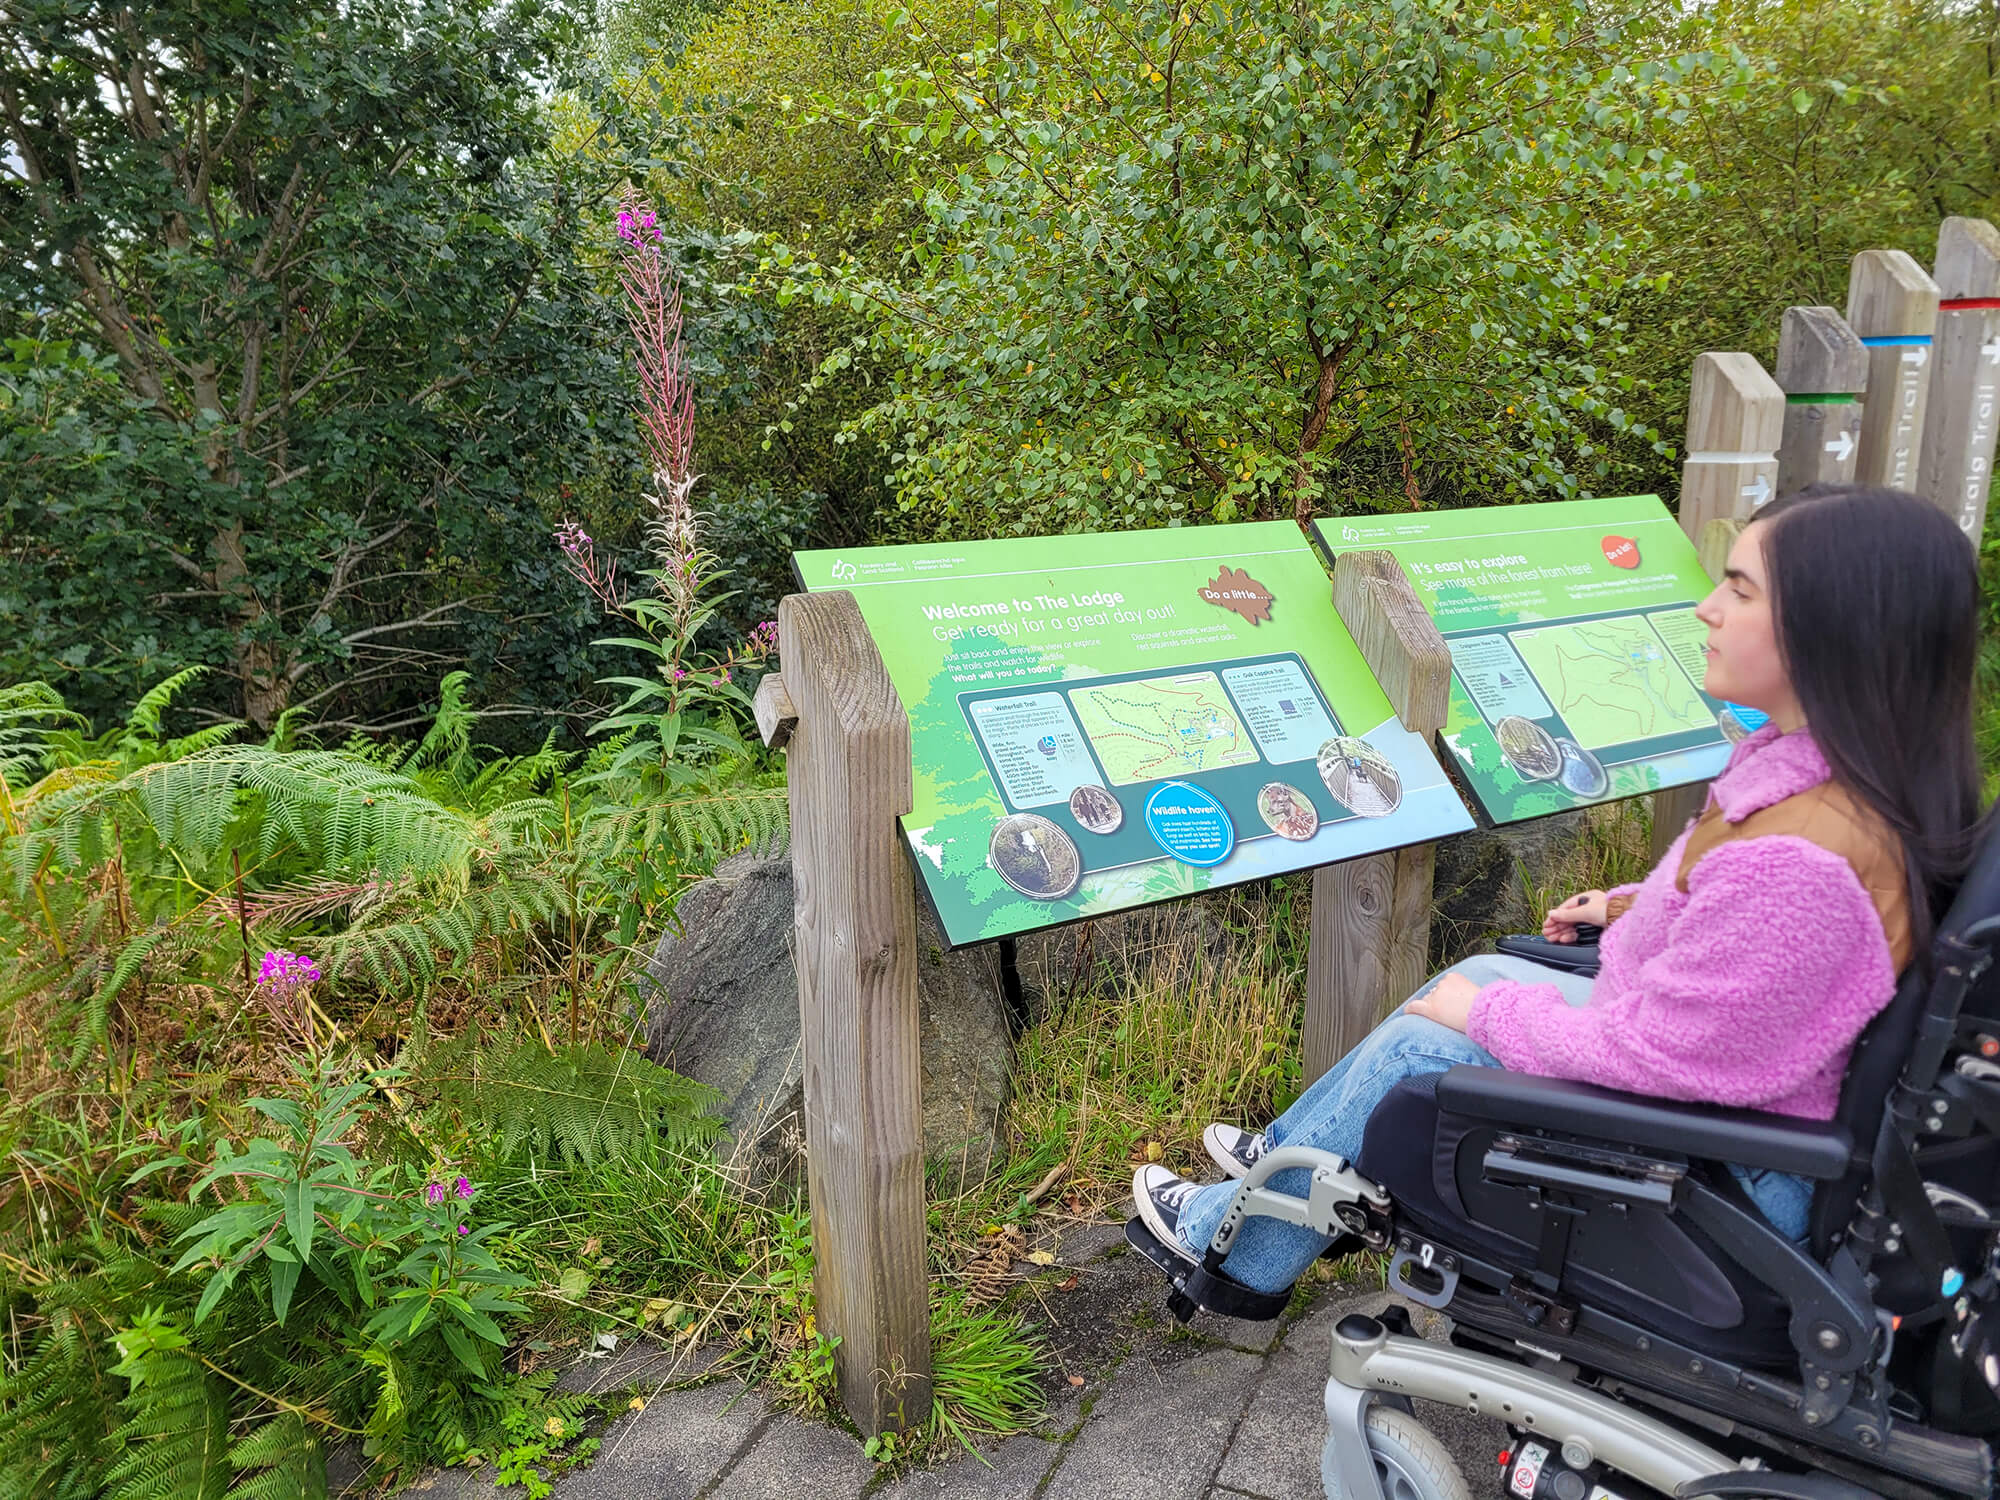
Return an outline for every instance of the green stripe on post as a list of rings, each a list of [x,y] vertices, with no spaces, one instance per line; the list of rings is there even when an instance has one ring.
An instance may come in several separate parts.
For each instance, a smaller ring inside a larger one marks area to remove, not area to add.
[[[1817,393],[1813,394],[1787,394],[1786,399],[1787,404],[1853,404],[1858,399],[1854,394],[1842,393]]]

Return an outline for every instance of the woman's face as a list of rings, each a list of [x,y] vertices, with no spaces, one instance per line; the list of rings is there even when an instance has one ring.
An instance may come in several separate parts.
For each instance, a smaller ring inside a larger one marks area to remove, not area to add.
[[[1696,615],[1708,628],[1704,688],[1711,696],[1767,712],[1785,729],[1795,728],[1803,719],[1781,661],[1762,545],[1769,523],[1753,523],[1740,534],[1730,552],[1724,578],[1697,608]]]

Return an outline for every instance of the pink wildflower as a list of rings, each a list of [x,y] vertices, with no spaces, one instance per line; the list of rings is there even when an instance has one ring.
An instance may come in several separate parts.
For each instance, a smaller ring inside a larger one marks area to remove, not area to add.
[[[430,1183],[425,1186],[424,1191],[425,1200],[432,1205],[443,1203],[445,1196],[445,1186],[441,1183]]]
[[[457,1227],[457,1233],[462,1236],[469,1233],[468,1225],[460,1224]]]
[[[468,1200],[474,1196],[473,1186],[467,1178],[462,1175],[455,1179],[454,1190],[458,1198],[462,1200]]]
[[[316,982],[322,977],[319,967],[310,958],[285,950],[269,950],[263,956],[257,980],[258,984],[288,987]]]

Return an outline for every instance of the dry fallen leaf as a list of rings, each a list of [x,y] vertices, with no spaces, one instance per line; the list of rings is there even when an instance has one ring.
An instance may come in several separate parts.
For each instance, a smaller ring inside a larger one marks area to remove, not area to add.
[[[1146,1143],[1145,1152],[1147,1161],[1157,1163],[1163,1159],[1164,1153],[1163,1145],[1158,1140],[1150,1140]]]
[[[642,1413],[646,1408],[646,1401],[641,1397],[634,1396],[628,1404],[629,1409],[634,1412]]]
[[[1067,1280],[1059,1284],[1056,1289],[1060,1291],[1070,1291],[1075,1290],[1079,1283],[1079,1276],[1073,1273]]]
[[[1025,1258],[1034,1265],[1045,1267],[1055,1264],[1055,1257],[1051,1252],[1038,1250],[1028,1254]]]
[[[1084,1377],[1077,1375],[1070,1375],[1067,1382],[1073,1387],[1082,1387],[1085,1383]]]

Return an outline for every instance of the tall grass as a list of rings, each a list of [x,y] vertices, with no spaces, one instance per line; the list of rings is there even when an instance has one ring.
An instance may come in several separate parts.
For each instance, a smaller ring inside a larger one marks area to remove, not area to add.
[[[1035,1159],[1068,1163],[1067,1190],[1083,1209],[1101,1211],[1125,1197],[1134,1160],[1158,1159],[1181,1171],[1205,1164],[1199,1140],[1204,1125],[1219,1118],[1261,1122],[1295,1096],[1300,1088],[1299,1032],[1305,981],[1304,961],[1308,882],[1295,881],[1264,893],[1233,897],[1227,910],[1230,941],[1213,956],[1199,910],[1183,906],[1164,918],[1163,937],[1133,969],[1049,998],[1046,1010],[1019,1040],[1010,1121],[1018,1139],[1033,1146]]]

